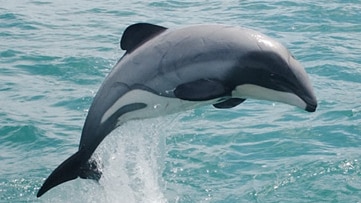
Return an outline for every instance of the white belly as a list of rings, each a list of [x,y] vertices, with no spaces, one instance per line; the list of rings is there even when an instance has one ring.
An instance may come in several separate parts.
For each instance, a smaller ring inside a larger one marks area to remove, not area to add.
[[[173,98],[160,96],[144,90],[137,89],[128,92],[117,100],[104,114],[101,121],[102,123],[110,117],[119,109],[126,105],[137,103],[143,103],[147,105],[146,107],[141,109],[128,112],[122,115],[118,120],[118,125],[119,125],[129,120],[135,119],[139,119],[155,117],[161,116],[191,109],[198,107],[215,103],[218,99],[211,100],[205,101],[190,101],[182,100],[177,98]]]

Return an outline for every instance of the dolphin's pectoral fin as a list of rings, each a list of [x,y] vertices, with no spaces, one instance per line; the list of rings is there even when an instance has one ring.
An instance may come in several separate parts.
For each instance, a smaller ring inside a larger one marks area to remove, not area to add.
[[[37,197],[39,197],[52,188],[62,183],[75,179],[79,176],[79,171],[83,162],[84,156],[83,151],[79,151],[77,152],[67,159],[54,170],[46,180],[42,186],[39,190],[37,194]]]
[[[167,28],[160,26],[152,24],[146,23],[136,23],[138,24],[129,25],[131,26],[127,27],[123,34],[121,39],[120,44],[121,49],[125,50],[129,52],[130,52],[135,49],[140,45],[145,42],[167,29]]]
[[[244,102],[247,99],[237,98],[231,98],[229,99],[228,99],[224,101],[223,101],[212,105],[216,108],[223,109],[232,108]]]
[[[101,178],[102,172],[100,168],[99,169],[98,164],[95,159],[90,159],[85,165],[81,166],[80,170],[79,177],[85,179],[92,179],[97,181]]]
[[[204,101],[213,99],[218,98],[224,96],[229,96],[231,93],[231,89],[226,86],[219,81],[210,79],[202,79],[198,80],[187,83],[182,84],[176,87],[177,88],[173,91],[176,97],[184,100],[195,101]]]

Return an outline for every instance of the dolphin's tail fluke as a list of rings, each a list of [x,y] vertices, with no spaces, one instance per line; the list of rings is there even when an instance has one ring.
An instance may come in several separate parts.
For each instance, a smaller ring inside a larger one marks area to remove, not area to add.
[[[80,150],[67,159],[54,170],[48,178],[47,178],[42,186],[37,193],[37,197],[39,197],[52,188],[58,185],[68,181],[73,180],[79,177],[86,179],[90,179],[99,180],[101,176],[101,172],[98,168],[95,160],[91,160],[84,164],[84,159],[86,160],[83,150]]]

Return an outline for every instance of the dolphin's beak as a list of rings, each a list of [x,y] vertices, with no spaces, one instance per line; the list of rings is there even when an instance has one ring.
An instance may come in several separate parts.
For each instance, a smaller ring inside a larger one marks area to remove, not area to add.
[[[305,110],[309,112],[315,112],[317,107],[317,102],[316,98],[312,98],[307,101],[304,102],[306,102],[306,106]]]

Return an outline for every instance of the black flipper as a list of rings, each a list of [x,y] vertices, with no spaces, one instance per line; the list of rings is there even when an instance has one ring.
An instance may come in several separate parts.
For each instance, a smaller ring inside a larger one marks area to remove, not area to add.
[[[99,180],[101,173],[97,167],[94,161],[84,162],[85,159],[87,161],[84,151],[80,150],[67,159],[55,169],[45,181],[44,183],[37,193],[37,197],[39,197],[52,188],[58,185],[68,181],[76,179],[78,177]]]
[[[247,99],[237,98],[232,98],[228,99],[224,101],[214,104],[212,105],[216,108],[223,109],[232,108],[240,104],[246,100]]]
[[[157,35],[166,30],[167,28],[160,26],[152,24],[146,23],[136,23],[138,24],[129,25],[131,26],[127,27],[123,34],[120,43],[120,48],[129,52],[133,51],[135,49],[140,45],[145,42]]]
[[[176,87],[177,88],[173,91],[176,97],[184,100],[195,101],[204,101],[213,99],[225,96],[230,96],[231,92],[231,89],[226,86],[219,81],[210,79],[201,79],[199,80],[198,80],[187,83],[182,84]]]

